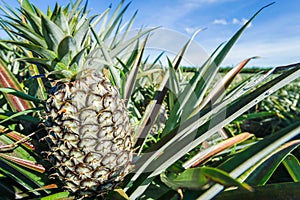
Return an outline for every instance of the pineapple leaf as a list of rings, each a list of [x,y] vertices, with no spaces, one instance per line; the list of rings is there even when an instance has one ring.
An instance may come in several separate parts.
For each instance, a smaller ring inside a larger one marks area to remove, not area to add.
[[[23,145],[23,143],[20,144],[22,145],[17,146],[11,154],[11,155],[15,156],[31,161],[36,162],[36,159],[32,156],[33,154],[32,150],[27,148],[27,145]],[[2,134],[0,137],[0,140],[2,144],[4,144],[9,145],[14,144],[14,139],[15,141],[16,137],[11,137],[11,133],[13,133],[17,134],[21,137],[25,138],[26,136],[23,135],[15,131],[11,131],[10,129],[3,127],[5,126],[0,125],[0,130]],[[1,151],[5,152],[6,149],[1,146]]]
[[[43,173],[45,172],[45,168],[42,165],[38,164],[35,162],[30,161],[16,157],[7,155],[8,154],[0,153],[0,157],[4,159],[8,160],[14,163],[30,169],[33,170],[37,171],[38,172]]]
[[[261,11],[270,6],[274,4],[276,2],[274,2],[269,4],[265,6],[264,6],[255,13],[244,25],[245,26],[242,26],[226,44],[221,51],[216,57],[213,62],[215,66],[219,66],[222,62],[233,46],[244,31],[251,23],[254,19]]]
[[[176,73],[172,64],[172,63],[168,57],[169,73],[170,73],[169,86],[170,90],[168,94],[168,101],[169,99],[168,105],[170,110],[172,110],[177,100],[177,94],[178,96],[180,92],[179,89],[179,81],[176,75]]]
[[[24,191],[29,191],[36,188],[40,188],[43,184],[43,183],[39,175],[33,173],[27,170],[25,170],[9,161],[7,161],[1,158],[0,161],[0,171],[2,171],[5,175],[9,177],[16,182],[21,185],[24,189]],[[38,192],[33,192],[37,195],[42,194],[46,195],[47,194],[46,191],[43,190]]]
[[[22,98],[25,97],[26,96],[20,84],[14,75],[8,68],[6,63],[0,57],[0,78],[1,76],[0,83],[1,91],[9,95],[5,95],[6,98],[10,106],[13,111],[21,111],[32,108],[35,106],[30,102],[26,101]],[[19,95],[20,99],[15,95]]]
[[[126,80],[126,82],[124,92],[124,96],[127,101],[126,107],[128,104],[130,97],[132,94],[133,89],[136,81],[136,77],[138,73],[138,70],[141,64],[143,55],[146,45],[146,43],[148,39],[148,37],[147,37],[142,44],[141,48],[139,49],[138,50],[133,66],[130,71]],[[138,42],[137,44],[137,49],[138,47]]]
[[[96,39],[97,43],[99,46],[105,61],[108,63],[108,67],[112,76],[111,78],[112,83],[118,87],[119,88],[121,87],[121,83],[120,76],[118,71],[113,65],[113,59],[114,57],[109,53],[109,49],[108,48],[100,38],[98,38],[96,33],[92,27],[91,29],[93,34]]]
[[[17,112],[14,114],[1,121],[0,120],[0,124],[4,123],[5,122],[20,116],[27,115],[25,114],[32,113],[36,112],[43,109],[41,108],[33,108],[35,109],[31,109],[20,111],[22,112]]]
[[[184,188],[194,190],[201,190],[205,185],[209,183],[210,180],[221,184],[228,187],[231,186],[239,186],[250,191],[252,191],[252,189],[249,185],[241,183],[235,179],[233,178],[227,173],[226,172],[216,168],[206,167],[200,167],[198,168],[194,168],[185,170],[181,174],[174,178],[169,178],[165,176],[164,179],[162,179],[165,184],[169,186],[174,190],[178,189],[179,188]]]
[[[99,29],[98,34],[97,38],[98,37],[100,37],[102,32],[104,32],[108,18],[109,13],[111,9],[111,7],[108,8],[100,15],[99,16],[91,25],[92,28],[95,28],[96,24],[97,26],[102,19],[102,22]]]
[[[86,39],[88,35],[89,27],[91,23],[91,21],[97,16],[95,16],[88,18],[83,24],[82,23],[76,32],[75,32],[73,37],[76,42],[78,50],[79,49],[80,49],[85,45]]]
[[[65,35],[61,28],[54,23],[43,15],[41,17],[41,23],[43,32],[43,36],[44,36],[49,49],[55,52],[57,52],[59,43],[62,41],[65,36]]]
[[[204,73],[203,76],[203,80],[205,80],[204,86],[196,88],[195,93],[196,94],[200,94],[196,103],[197,104],[193,103],[191,104],[197,105],[202,102],[203,98],[207,91],[210,85],[213,80],[213,78],[218,71],[220,65],[231,49],[240,37],[245,30],[249,25],[261,11],[270,6],[275,3],[274,2],[265,6],[260,9],[238,30],[224,46],[216,56],[213,61]]]
[[[228,87],[235,77],[242,69],[251,59],[255,59],[258,57],[251,57],[253,58],[249,58],[243,61],[226,74],[222,79],[217,85],[213,87],[213,89],[200,104],[196,110],[192,113],[196,113],[198,112],[210,102],[215,103],[219,98],[225,91]]]
[[[107,199],[110,200],[130,200],[126,193],[121,189],[115,189],[111,191],[110,191],[107,196]]]
[[[207,90],[214,78],[216,74],[221,63],[228,53],[233,46],[237,41],[243,32],[247,27],[262,10],[274,3],[265,6],[255,13],[245,25],[241,27],[225,45],[218,53],[217,51],[221,46],[218,47],[208,59],[204,64],[202,68],[200,73],[196,73],[190,82],[191,87],[186,87],[182,94],[179,98],[177,105],[175,105],[175,109],[170,113],[170,117],[166,123],[166,128],[163,133],[163,137],[167,135],[170,130],[175,127],[179,119],[187,119],[193,113],[195,109],[195,105],[199,105],[203,100],[204,96],[207,92]]]
[[[284,161],[288,155],[290,153],[297,148],[300,144],[300,140],[295,140],[287,143],[275,150],[260,161],[259,163],[252,167],[246,172],[244,174],[242,177],[243,179],[243,176],[247,177],[245,181],[249,184],[254,185],[265,185],[275,171],[279,165],[280,163],[284,162]]]
[[[174,177],[169,177],[164,173],[163,172],[160,176],[160,178],[162,181],[164,183],[170,188],[174,190],[181,189],[199,190],[209,183],[209,179],[206,177],[204,173],[202,173],[200,168],[192,168],[194,169],[190,169],[186,170],[179,175]]]
[[[241,198],[250,200],[255,199],[277,199],[282,197],[284,199],[297,199],[300,194],[300,189],[299,191],[300,183],[279,183],[275,184],[268,184],[264,186],[253,186],[254,192],[250,192],[243,190],[238,189],[234,190],[231,190],[223,192],[214,198],[212,199],[217,200],[224,200],[241,199]],[[192,196],[194,197],[190,197],[190,199],[195,199],[198,197],[196,196]]]
[[[70,194],[69,192],[60,192],[58,193],[52,194],[48,196],[44,197],[43,197],[39,200],[53,200],[57,199],[57,200],[61,199],[61,200],[65,199],[69,199],[68,198]]]
[[[39,99],[27,94],[23,92],[21,92],[15,89],[11,88],[0,88],[0,91],[4,93],[13,95],[17,97],[19,97],[25,100],[32,101],[38,103],[42,103],[43,101]]]
[[[255,144],[228,160],[218,167],[220,169],[229,172],[232,177],[238,177],[258,162],[263,159],[277,149],[281,145],[292,139],[294,137],[299,134],[300,128],[300,123],[297,122],[273,134],[268,136],[261,141]],[[201,198],[206,199],[211,199],[221,191],[223,190],[223,187],[219,185],[214,185],[208,190],[203,194],[202,193]]]
[[[184,123],[181,128],[182,131],[187,131],[185,139],[181,137],[181,140],[179,140],[177,145],[173,144],[170,148],[174,147],[175,148],[166,152],[174,152],[178,153],[178,149],[180,149],[179,144],[186,142],[185,147],[188,149],[184,150],[186,153],[189,149],[193,149],[196,145],[201,143],[205,139],[210,136],[208,133],[212,134],[218,130],[218,125],[220,129],[221,128],[228,123],[243,113],[244,109],[246,111],[258,102],[265,98],[266,98],[266,94],[270,95],[270,91],[274,91],[280,88],[289,83],[297,78],[297,74],[300,74],[300,69],[293,69],[266,83],[254,91],[242,96],[236,100],[230,103],[223,102],[219,105],[225,104],[225,107],[221,109],[216,108],[217,112],[209,121],[207,121],[201,126],[203,119],[195,117],[196,121],[192,120],[187,122],[188,126],[192,129],[186,129]],[[197,131],[196,135],[192,135],[194,129]],[[180,153],[180,155],[173,157],[180,157],[184,155]],[[223,120],[220,116],[225,115],[226,114]],[[166,155],[166,157],[170,158],[170,155]],[[176,134],[179,136],[182,134],[178,133]],[[161,155],[159,159],[163,159]],[[198,131],[196,127],[199,127]],[[202,116],[201,112],[199,115]],[[173,139],[176,140],[176,137]]]
[[[35,33],[41,36],[42,36],[42,33],[41,20],[36,14],[34,11],[31,11],[23,7],[22,6],[21,13],[24,17],[26,20],[27,21],[23,23],[28,23],[28,27],[29,25]],[[45,42],[44,40],[43,42]]]
[[[14,163],[14,161],[11,161],[4,159],[1,156],[0,161],[0,171],[2,172],[13,180],[19,184],[21,184],[24,189],[25,192],[36,188],[40,188],[44,183],[43,181],[46,177],[42,173],[34,171],[30,171],[30,170],[22,167]],[[22,146],[18,146],[14,151],[12,154],[14,157],[18,157],[22,159],[26,159],[28,161],[36,162],[37,160],[34,155],[33,152],[26,149]],[[13,141],[8,137],[5,135],[1,135],[0,137],[0,141],[5,144],[13,144]],[[40,191],[40,195],[41,193],[45,195],[47,193],[44,191]],[[35,194],[39,194],[36,191]]]
[[[284,166],[287,170],[290,175],[294,181],[295,182],[300,182],[300,166],[299,161],[296,156],[295,156],[291,154],[290,154],[282,161],[284,162],[282,162]]]
[[[194,148],[220,129],[259,102],[275,91],[290,83],[292,81],[299,77],[300,73],[299,66],[286,71],[279,76],[257,88],[257,89],[230,102],[229,100],[223,102],[208,112],[198,114],[202,117],[196,116],[188,120],[172,131],[168,136],[163,138],[156,144],[151,147],[147,150],[148,154],[143,155],[136,163],[137,169],[136,174],[132,177],[131,182],[133,184],[128,191],[132,198],[140,195],[147,187],[139,187],[143,181],[147,180],[147,182],[166,169],[178,159]],[[212,115],[212,113],[215,113],[211,119],[207,121],[207,117]],[[290,134],[295,136],[295,130]],[[223,188],[218,188],[218,193]],[[149,172],[146,174],[143,172]]]
[[[42,17],[40,16],[44,16],[47,17],[49,16],[45,15],[45,13],[36,6],[33,4],[31,4],[34,10],[34,13],[33,14],[40,18]]]
[[[32,6],[30,2],[28,1],[30,0],[22,0],[21,3],[21,7],[25,9],[23,10],[29,11],[27,12],[35,13],[35,11]]]
[[[192,167],[198,166],[198,165],[203,163],[203,162],[228,148],[232,147],[237,144],[246,140],[255,135],[248,133],[242,133],[235,136],[221,142],[202,151],[201,151],[182,165],[186,169]]]
[[[120,34],[120,31],[122,23],[123,22],[122,19],[121,19],[118,24],[118,26],[114,29],[116,29],[114,34],[112,38],[110,38],[111,40],[110,45],[107,45],[111,48],[115,46],[114,44],[116,43],[116,41]]]
[[[47,69],[51,69],[52,67],[52,62],[45,58],[28,57],[27,57],[23,57],[25,58],[19,58],[15,60],[18,61],[22,61],[30,63],[36,65],[40,66],[40,65],[46,68]]]
[[[133,16],[130,20],[124,32],[124,33],[120,39],[120,40],[117,41],[112,48],[113,49],[118,48],[116,47],[123,43],[128,35],[128,34],[131,29],[136,17],[137,13],[137,11],[136,11]],[[117,35],[118,34],[114,35],[117,36]]]
[[[145,30],[140,32],[136,35],[133,37],[132,37],[124,42],[125,43],[120,43],[119,41],[118,45],[115,48],[111,50],[110,55],[111,53],[111,57],[116,57],[127,48],[132,44],[138,40],[140,38],[148,34],[154,30],[158,28],[150,28],[152,29]]]
[[[28,138],[28,136],[26,136],[18,132],[14,131],[9,131],[9,129],[4,128],[6,127],[0,126],[0,131],[3,132],[7,132],[6,135],[9,138],[17,142],[23,141],[25,142],[21,142],[22,146],[24,146],[26,149],[31,150],[35,150],[35,147],[28,141],[26,141],[26,138]]]
[[[15,9],[11,8],[11,6],[8,6],[10,5],[4,2],[4,4],[7,9],[3,8],[5,7],[0,6],[0,9],[6,14],[8,18],[13,19],[17,18],[17,19],[21,20],[21,18],[19,14],[17,13]]]
[[[170,112],[170,115],[166,123],[166,125],[163,131],[162,136],[163,137],[165,137],[176,125],[181,119],[181,115],[182,111],[183,108],[187,109],[191,109],[190,108],[186,108],[185,104],[186,106],[187,101],[191,101],[192,98],[195,98],[195,95],[191,95],[193,94],[193,92],[192,88],[188,85],[187,85],[182,93],[177,99],[178,99],[173,108]],[[182,52],[186,51],[193,39],[199,31],[201,31],[204,29],[199,29],[186,44],[184,47],[181,51],[181,56],[177,55],[175,59],[179,59],[185,54]],[[174,64],[172,62],[172,66],[175,68]],[[196,85],[194,84],[190,84],[194,86]],[[198,76],[199,78],[201,77],[199,76]]]
[[[86,48],[84,48],[76,54],[74,56],[69,65],[71,70],[72,71],[76,71],[76,68],[79,72],[81,70],[77,67],[76,66],[73,70],[73,66],[76,64],[77,66],[81,66],[83,65],[82,61],[83,63],[83,57],[86,50]]]
[[[54,10],[53,15],[52,13],[51,21],[53,21],[66,35],[71,34],[70,31],[68,22],[63,12],[62,8],[57,6],[57,10]]]
[[[101,34],[104,35],[100,38],[104,41],[108,39],[111,35],[111,34],[116,27],[119,23],[119,22],[122,18],[128,8],[130,4],[129,2],[121,11],[122,5],[123,7],[124,0],[121,0],[121,1],[109,21],[106,27],[106,30]]]
[[[72,3],[67,6],[68,8],[71,4],[71,10],[69,12],[69,17],[68,21],[72,21],[71,20],[74,16],[78,14],[79,7],[82,2],[82,0],[76,0],[76,1],[73,5]]]
[[[46,47],[47,45],[41,35],[39,35],[28,27],[27,25],[21,22],[18,24],[7,21],[2,21],[10,25],[15,29],[19,31],[20,32],[16,32],[12,30],[9,31],[15,34],[23,37],[23,38],[28,40],[32,42],[33,44],[43,46],[41,47]]]
[[[25,48],[39,55],[44,58],[49,58],[47,59],[52,60],[56,59],[56,55],[55,52],[52,51],[44,48],[40,46],[32,44],[17,41],[7,40],[2,41],[4,42],[14,44]]]
[[[169,80],[169,72],[167,72],[164,76],[161,82],[157,93],[152,101],[148,104],[144,115],[140,123],[141,125],[136,134],[137,139],[135,145],[136,146],[142,146],[144,143],[151,128],[154,123],[154,120],[159,112],[160,108],[161,105],[168,91],[167,84]],[[192,41],[195,36],[198,32],[196,32],[193,36],[185,45],[181,50],[176,56],[172,64],[175,70],[179,69],[180,63],[185,53]],[[166,126],[164,130],[168,127]]]
[[[77,51],[76,46],[76,42],[72,36],[68,35],[69,36],[64,37],[61,41],[58,46],[58,58],[60,61],[61,62],[65,64],[65,65],[69,65],[70,59]]]

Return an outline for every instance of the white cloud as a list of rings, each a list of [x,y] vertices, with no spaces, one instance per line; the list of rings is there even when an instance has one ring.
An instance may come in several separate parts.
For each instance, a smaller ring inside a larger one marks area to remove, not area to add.
[[[196,29],[197,30],[199,29],[192,27],[187,27],[186,26],[185,31],[187,34],[191,34],[195,33]]]
[[[237,64],[243,60],[252,56],[259,56],[262,58],[251,61],[247,66],[277,66],[290,64],[299,62],[299,58],[298,51],[300,47],[300,43],[291,43],[290,39],[282,39],[282,40],[270,42],[250,40],[249,41],[245,41],[241,43],[237,43],[234,47],[230,52],[228,56],[223,63],[224,66],[229,66]],[[300,38],[299,37],[296,37],[291,39],[297,42]]]
[[[240,20],[236,19],[238,18],[233,18],[232,23],[235,24],[240,24]]]
[[[232,24],[242,25],[246,24],[249,20],[245,18],[240,19],[234,18],[232,20]],[[251,27],[252,25],[252,23],[250,23],[248,27]]]
[[[197,9],[197,8],[206,6],[210,4],[216,4],[229,2],[236,1],[238,0],[178,0],[178,4],[182,10],[189,9]]]
[[[241,25],[241,26],[247,23],[249,20],[245,18],[240,19],[234,18],[230,21],[232,22],[229,21],[229,22],[225,19],[215,19],[213,22],[213,24],[222,25],[226,25],[230,24],[237,25]],[[252,26],[251,22],[248,27],[251,27]]]
[[[226,25],[229,23],[224,19],[215,19],[213,22],[213,24],[217,24]]]

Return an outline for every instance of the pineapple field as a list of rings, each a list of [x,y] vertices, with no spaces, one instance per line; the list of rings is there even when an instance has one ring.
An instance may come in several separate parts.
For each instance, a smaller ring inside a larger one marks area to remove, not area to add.
[[[103,12],[95,15],[90,14],[88,3],[81,0],[71,1],[66,5],[57,4],[45,12],[28,0],[19,1],[19,8],[13,8],[6,4],[0,8],[4,14],[0,16],[0,26],[8,36],[0,40],[1,51],[0,58],[0,199],[39,199],[44,200],[67,199],[120,199],[240,199],[242,194],[244,199],[297,199],[300,195],[299,189],[300,173],[300,141],[299,137],[300,129],[300,63],[291,63],[266,69],[245,68],[255,57],[245,58],[234,67],[222,68],[222,62],[250,24],[272,4],[262,7],[225,43],[220,45],[204,60],[201,66],[185,67],[183,62],[197,32],[186,42],[173,58],[161,52],[152,60],[147,53],[148,42],[159,27],[132,30],[136,13],[125,23],[125,18],[129,5],[122,1],[115,8],[109,7]]]

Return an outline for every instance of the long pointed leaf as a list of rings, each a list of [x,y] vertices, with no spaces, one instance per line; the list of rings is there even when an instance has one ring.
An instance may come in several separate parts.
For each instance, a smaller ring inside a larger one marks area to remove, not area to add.
[[[1,153],[0,152],[0,157],[1,157],[14,163],[18,164],[22,166],[41,173],[45,172],[45,168],[41,165],[33,162],[31,161],[26,160],[11,156]]]
[[[131,178],[134,182],[139,176],[141,172],[147,172],[149,173],[144,175],[137,183],[141,184],[141,180],[146,178],[148,175],[148,178],[153,177],[160,173],[168,167],[179,158],[181,157],[198,145],[228,123],[249,109],[254,105],[269,95],[273,92],[299,77],[300,73],[299,67],[290,70],[280,76],[269,82],[265,84],[258,89],[252,92],[252,94],[243,97],[237,100],[224,110],[220,110],[211,120],[203,124],[198,120],[193,123],[187,122],[189,124],[190,128],[185,135],[187,135],[176,143],[176,141],[181,134],[178,134],[169,138],[164,148],[161,147],[153,153],[147,154],[139,160],[138,169],[137,174]],[[138,188],[138,190],[131,195],[135,198],[140,195],[148,186],[143,186],[143,188]],[[130,193],[137,188],[132,187],[129,191]],[[226,116],[224,119],[219,116],[226,114]],[[198,129],[197,134],[193,133]],[[177,131],[175,129],[175,134]]]
[[[37,45],[31,44],[26,43],[17,41],[3,41],[5,42],[17,45],[25,48],[43,57],[44,58],[48,58],[49,60],[53,60],[56,58],[56,54],[53,51],[49,50]]]
[[[16,90],[22,91],[23,92],[19,92],[19,94],[24,94],[21,86],[20,85],[13,74],[9,71],[5,63],[0,59],[0,87],[2,87],[2,90],[6,90],[3,88],[15,88],[13,90],[15,89],[15,93],[17,93]],[[9,94],[7,94],[6,97],[13,111],[21,111],[33,108],[34,106],[32,103],[16,96]]]
[[[133,89],[136,81],[136,77],[138,72],[138,70],[141,64],[142,58],[148,37],[147,37],[142,44],[141,48],[139,49],[138,50],[138,54],[136,58],[136,60],[133,67],[130,72],[127,78],[125,86],[124,95],[125,99],[127,103],[126,106],[128,103]]]
[[[215,102],[216,102],[219,97],[223,94],[235,77],[242,69],[251,59],[255,59],[257,57],[252,57],[243,61],[226,74],[222,79],[213,89],[198,107],[199,108],[195,109],[194,113],[196,113],[198,112],[210,102],[214,103]]]
[[[239,176],[256,163],[278,148],[282,144],[283,144],[294,137],[300,133],[300,123],[296,123],[286,128],[281,130],[275,134],[269,136],[262,141],[257,143],[241,153],[240,155],[234,158],[230,159],[230,165],[227,161],[218,168],[220,168],[230,172],[231,176],[235,177]],[[201,194],[201,199],[209,199],[213,197],[223,190],[223,187],[219,185],[215,185],[202,195]],[[248,156],[251,155],[252,157]]]
[[[261,199],[259,200],[265,199],[263,200],[270,199],[278,199],[276,200],[283,199],[281,200],[290,199],[298,199],[300,195],[300,189],[299,191],[300,183],[281,183],[277,184],[271,184],[264,186],[253,187],[254,191],[255,192],[250,192],[243,190],[239,189],[235,190],[230,190],[222,193],[213,199],[216,200],[226,200],[241,199],[246,200]],[[192,196],[189,198],[194,199],[198,198],[196,196]],[[205,200],[207,199],[199,198],[197,199],[200,200]]]
[[[25,93],[19,91],[12,88],[0,88],[0,91],[4,93],[13,95],[17,97],[19,97],[24,100],[33,101],[38,103],[42,103],[43,102],[39,99]],[[30,107],[26,109],[32,108],[34,107]]]
[[[243,133],[238,135],[221,142],[204,150],[200,152],[188,161],[183,164],[183,167],[187,169],[187,168],[194,167],[198,165],[209,158],[221,152],[226,149],[231,147],[255,135],[248,133]]]
[[[139,146],[143,144],[146,138],[148,133],[154,122],[154,120],[159,112],[161,104],[164,98],[168,91],[167,84],[169,80],[169,73],[166,73],[163,79],[160,84],[157,94],[147,107],[146,110],[146,115],[144,115],[142,121],[141,120],[141,125],[136,136],[138,138],[136,142],[135,146]],[[181,50],[176,56],[172,64],[174,68],[174,71],[178,69],[185,53],[189,47],[192,41],[198,32],[193,35],[193,36],[185,45]]]
[[[289,173],[292,178],[295,182],[300,182],[300,165],[299,160],[293,155],[291,154],[289,155],[284,159],[283,164]]]
[[[54,51],[55,53],[58,49],[58,46],[62,39],[63,39],[65,35],[62,30],[62,29],[53,22],[44,16],[42,14],[42,21],[41,21],[43,33],[44,36],[48,46],[48,49]]]
[[[290,152],[297,148],[300,144],[300,140],[294,140],[283,145],[271,153],[263,159],[256,165],[246,172],[240,179],[245,179],[244,176],[248,176],[245,181],[250,184],[253,185],[265,185],[275,171],[279,165],[287,156]]]

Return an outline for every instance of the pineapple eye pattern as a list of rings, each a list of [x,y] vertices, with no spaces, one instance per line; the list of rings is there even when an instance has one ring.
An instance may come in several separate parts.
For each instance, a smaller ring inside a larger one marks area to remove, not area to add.
[[[114,186],[132,169],[133,141],[130,120],[123,101],[121,99],[119,94],[112,84],[104,77],[99,76],[97,73],[88,71],[84,76],[80,77],[75,81],[65,84],[53,93],[47,101],[47,116],[46,125],[48,125],[48,134],[47,139],[50,149],[48,155],[57,172],[56,175],[67,184],[65,187],[73,192],[78,192],[82,195],[93,193],[104,193],[111,188],[104,185]]]

